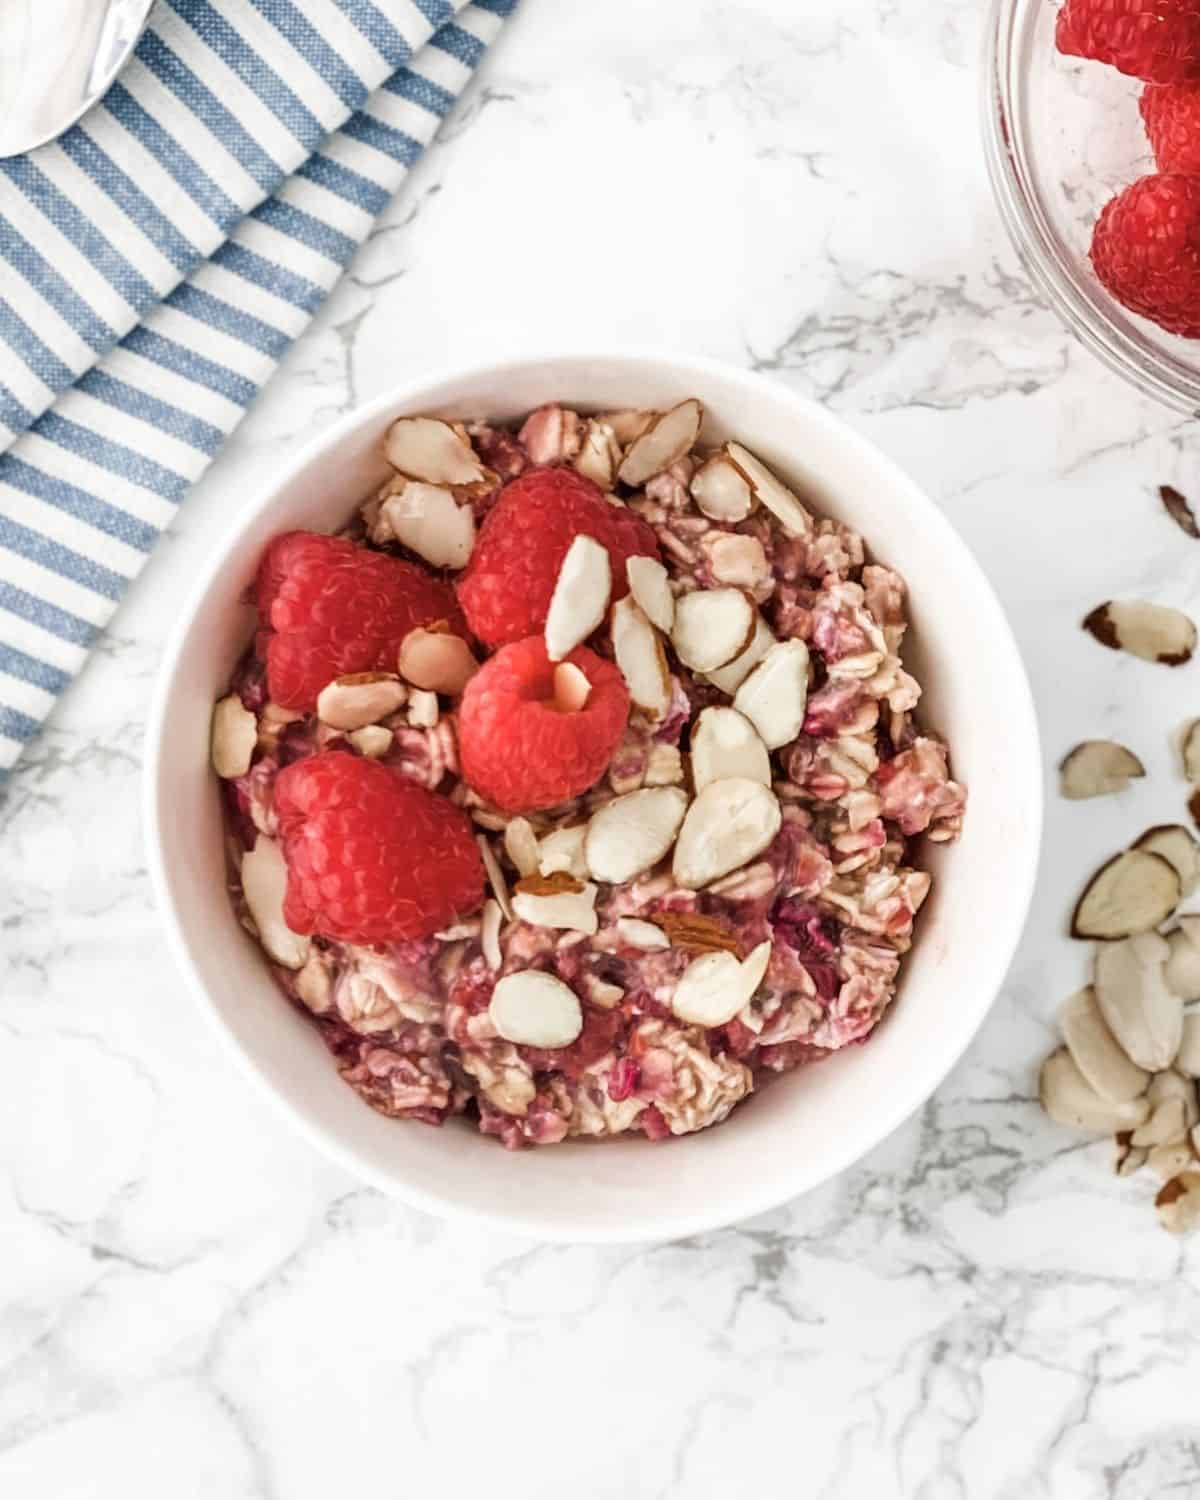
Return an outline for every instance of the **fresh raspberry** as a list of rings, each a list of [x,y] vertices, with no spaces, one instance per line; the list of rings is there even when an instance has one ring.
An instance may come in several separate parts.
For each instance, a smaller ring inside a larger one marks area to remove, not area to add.
[[[1154,83],[1171,84],[1200,79],[1200,9],[1194,0],[1066,0],[1057,17],[1056,42],[1059,52],[1111,64],[1121,72]]]
[[[609,550],[614,600],[628,593],[625,562],[632,555],[658,556],[657,542],[652,528],[633,512],[609,504],[596,484],[566,468],[541,468],[530,471],[507,485],[482,525],[470,563],[458,584],[458,596],[472,631],[489,646],[499,646],[534,635],[543,628],[560,567],[573,539],[581,533],[596,539]]]
[[[629,694],[619,669],[584,647],[578,648],[565,659],[586,675],[592,689],[582,709],[565,713],[554,707],[554,664],[549,659],[540,635],[504,647],[473,676],[462,697],[458,717],[460,763],[465,780],[481,795],[508,812],[526,812],[555,806],[587,791],[604,772],[625,730],[630,708]]]
[[[429,791],[381,763],[331,749],[286,766],[275,781],[274,800],[289,875],[283,916],[292,930],[356,944],[377,944],[425,938],[479,907],[484,896],[485,874],[468,817],[445,797]]]
[[[451,587],[410,562],[361,548],[348,540],[307,532],[290,532],[274,540],[260,563],[254,598],[267,631],[260,632],[259,651],[265,649],[271,699],[293,710],[313,710],[319,692],[337,676],[368,671],[395,670],[398,648],[409,631],[440,619],[465,632],[465,626]]]
[[[1144,176],[1107,203],[1095,227],[1091,249],[1092,263],[1101,282],[1123,306],[1152,320],[1168,331],[1190,337],[1200,336],[1200,178],[1172,174]]]
[[[1143,89],[1140,101],[1140,110],[1158,170],[1163,173],[1171,172],[1200,175],[1200,84],[1185,85],[1148,85]]]

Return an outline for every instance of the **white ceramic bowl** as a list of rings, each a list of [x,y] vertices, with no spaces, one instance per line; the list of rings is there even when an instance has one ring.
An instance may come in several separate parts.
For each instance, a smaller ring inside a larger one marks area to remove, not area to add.
[[[959,537],[930,500],[892,464],[826,410],[763,378],[699,359],[644,354],[524,359],[412,383],[362,408],[319,437],[269,491],[245,503],[232,531],[214,551],[166,652],[146,752],[146,821],[150,866],[170,940],[199,1000],[244,1068],[310,1140],[354,1174],[420,1208],[557,1241],[645,1241],[703,1231],[764,1211],[832,1177],[867,1152],[927,1099],[971,1041],[1002,982],[1020,934],[1034,882],[1041,822],[1041,759],[1031,695],[1014,639],[988,581]],[[900,569],[911,590],[912,625],[906,659],[925,687],[924,720],[950,738],[955,774],[970,786],[965,832],[959,844],[934,852],[935,887],[905,966],[897,1003],[867,1045],[776,1081],[715,1129],[660,1145],[640,1139],[562,1145],[511,1154],[464,1124],[435,1129],[374,1114],[340,1079],[319,1037],[280,997],[255,947],[235,923],[227,898],[218,789],[208,768],[208,718],[251,631],[242,598],[267,540],[288,528],[334,529],[385,475],[378,439],[393,416],[420,411],[510,419],[551,398],[585,409],[634,405],[664,407],[690,394],[705,402],[707,437],[743,439],[818,508],[862,530],[876,556]]]

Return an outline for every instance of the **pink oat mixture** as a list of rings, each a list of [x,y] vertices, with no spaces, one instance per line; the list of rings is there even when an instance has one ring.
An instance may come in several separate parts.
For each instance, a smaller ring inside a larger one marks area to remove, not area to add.
[[[368,949],[317,939],[302,970],[270,965],[280,988],[316,1025],[346,1082],[380,1113],[437,1124],[464,1115],[511,1148],[638,1131],[655,1140],[715,1125],[767,1079],[866,1040],[889,1006],[932,877],[917,867],[920,839],[944,843],[959,835],[966,794],[949,776],[946,747],[916,722],[920,685],[903,669],[900,652],[906,626],[904,581],[886,566],[866,561],[862,537],[831,518],[814,518],[807,536],[791,536],[761,506],[738,524],[716,523],[696,509],[688,485],[704,454],[685,456],[636,492],[615,494],[655,528],[675,594],[733,584],[751,595],[778,639],[801,637],[811,652],[812,677],[803,732],[771,758],[782,829],[759,859],[699,892],[675,886],[669,860],[627,884],[599,887],[595,936],[511,920],[500,929],[501,969],[489,967],[476,914],[430,940]],[[708,1030],[676,1019],[670,1005],[677,981],[697,954],[687,947],[635,948],[618,922],[666,913],[704,914],[733,936],[744,955],[769,938],[771,959],[757,996],[728,1024]],[[690,722],[702,707],[731,701],[712,684],[674,664],[672,709],[658,724],[636,708],[606,778],[578,801],[528,818],[538,836],[579,824],[618,794],[683,780]],[[280,768],[300,757],[347,741],[315,718],[282,711],[267,702],[263,665],[251,650],[232,687],[258,719],[260,759],[227,789],[233,870],[258,833],[275,836],[271,788]],[[549,970],[583,1001],[584,1030],[571,1046],[546,1052],[500,1039],[487,1008],[497,978],[529,967]],[[621,446],[619,416],[606,431],[553,404],[533,412],[517,433],[477,423],[468,430],[480,459],[504,482],[532,465],[587,464],[585,440]],[[458,776],[454,715],[443,706],[435,726],[415,728],[403,710],[384,722],[394,736],[383,762],[461,804],[488,835],[511,883],[519,877],[503,849],[507,815],[482,803]],[[346,534],[369,544],[379,502],[371,501]],[[252,932],[235,873],[233,901]],[[472,501],[481,519],[499,491]]]

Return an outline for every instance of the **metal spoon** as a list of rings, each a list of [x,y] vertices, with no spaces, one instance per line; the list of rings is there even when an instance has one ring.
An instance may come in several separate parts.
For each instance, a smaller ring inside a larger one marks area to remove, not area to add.
[[[135,46],[145,26],[154,0],[0,0],[0,158],[18,155],[60,136],[107,90]]]

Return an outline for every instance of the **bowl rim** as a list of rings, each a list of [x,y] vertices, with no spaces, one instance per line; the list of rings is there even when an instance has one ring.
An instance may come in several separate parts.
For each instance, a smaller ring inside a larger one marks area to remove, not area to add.
[[[712,358],[654,346],[625,346],[529,350],[500,358],[489,355],[445,364],[389,388],[350,411],[308,441],[261,487],[221,532],[193,582],[164,646],[150,705],[143,758],[142,806],[144,841],[152,890],[173,958],[197,1004],[238,1069],[315,1150],[361,1182],[433,1216],[562,1244],[660,1243],[714,1230],[769,1212],[832,1180],[883,1142],[930,1099],[975,1040],[1001,991],[1026,923],[1035,888],[1042,845],[1044,806],[1041,743],[1032,689],[1015,635],[993,586],[972,551],[940,508],[899,464],[824,405],[760,373]],[[730,382],[752,392],[768,388],[849,452],[886,470],[892,483],[917,504],[934,545],[971,577],[977,609],[988,616],[987,633],[1010,659],[1019,696],[1008,704],[1014,749],[1023,763],[1022,789],[1028,814],[1024,842],[1011,872],[1021,891],[1010,908],[1007,933],[996,947],[993,969],[972,1026],[921,1075],[919,1088],[900,1090],[873,1117],[870,1129],[849,1141],[830,1142],[818,1175],[785,1189],[765,1183],[756,1190],[751,1173],[739,1198],[704,1211],[658,1210],[653,1228],[615,1224],[578,1230],[551,1212],[501,1214],[397,1180],[284,1096],[228,1025],[201,974],[174,897],[160,829],[159,783],[172,689],[192,623],[207,594],[261,510],[312,463],[349,434],[378,423],[395,408],[419,405],[423,393],[469,378],[501,383],[507,373],[537,365],[585,367],[598,361],[662,369]]]
[[[980,117],[987,173],[1000,219],[1029,279],[1074,337],[1109,369],[1157,401],[1189,415],[1200,415],[1200,373],[1192,373],[1165,352],[1154,349],[1140,337],[1137,324],[1098,285],[1091,289],[1081,281],[1069,256],[1046,220],[1041,201],[1023,166],[1027,150],[1013,87],[1020,77],[1019,58],[1013,55],[1020,24],[1033,6],[1044,4],[1044,0],[993,0],[984,26],[981,68]]]

